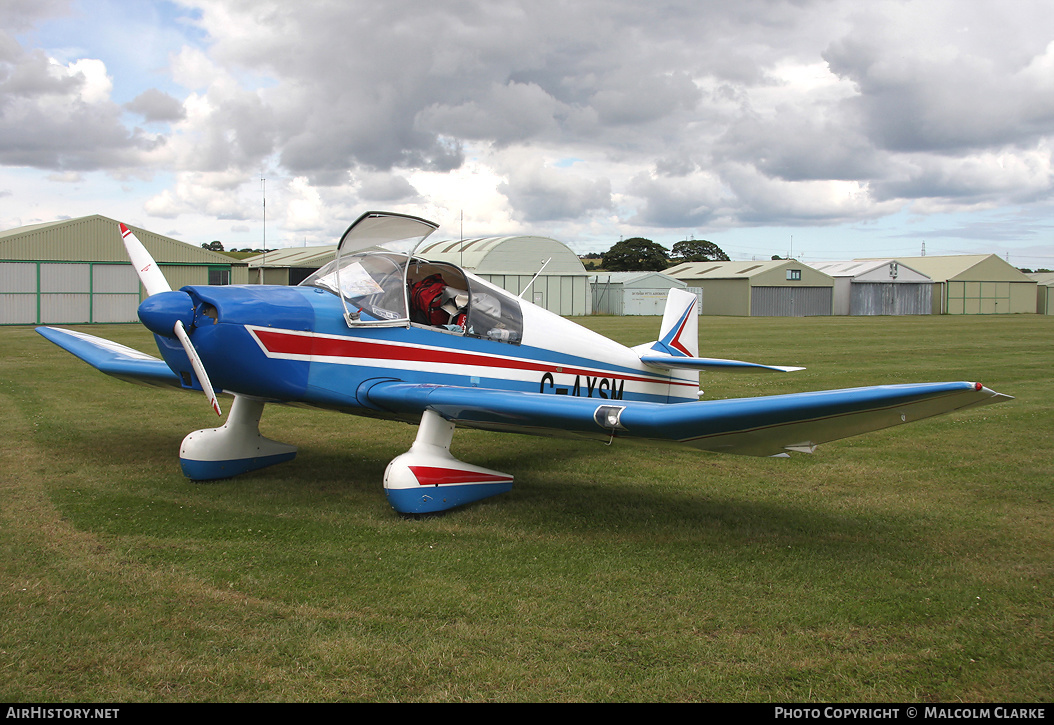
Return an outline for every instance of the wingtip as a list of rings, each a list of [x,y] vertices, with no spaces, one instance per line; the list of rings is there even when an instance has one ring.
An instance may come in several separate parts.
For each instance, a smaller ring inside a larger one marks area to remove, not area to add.
[[[971,384],[976,392],[983,392],[999,400],[1014,400],[1013,396],[1000,393],[986,386],[979,382],[975,382]]]
[[[982,394],[983,397],[973,405],[989,405],[1014,400],[1014,396],[1007,395],[996,391],[978,382],[969,383],[975,392]]]

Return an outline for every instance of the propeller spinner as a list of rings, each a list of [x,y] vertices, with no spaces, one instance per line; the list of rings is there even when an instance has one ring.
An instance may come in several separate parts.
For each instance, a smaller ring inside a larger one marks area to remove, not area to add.
[[[157,334],[178,339],[189,359],[194,372],[212,408],[218,416],[223,416],[216,394],[200,357],[191,340],[185,320],[192,325],[193,317],[193,302],[187,293],[172,290],[160,269],[144,246],[122,222],[120,228],[126,251],[148,295],[148,299],[140,305],[139,314],[145,326]]]

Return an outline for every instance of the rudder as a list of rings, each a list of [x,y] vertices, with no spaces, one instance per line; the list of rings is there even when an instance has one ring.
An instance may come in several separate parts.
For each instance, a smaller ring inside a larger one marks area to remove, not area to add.
[[[698,299],[695,294],[681,289],[674,288],[669,290],[660,330],[659,340],[652,345],[652,349],[661,352],[665,352],[676,357],[698,357]]]

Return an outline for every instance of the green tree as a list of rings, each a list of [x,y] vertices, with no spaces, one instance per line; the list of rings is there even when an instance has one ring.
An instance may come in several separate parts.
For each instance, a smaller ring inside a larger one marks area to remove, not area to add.
[[[216,240],[209,243],[202,243],[201,246],[204,249],[210,250],[212,251],[223,252],[224,250],[223,244],[220,241]]]
[[[728,256],[719,246],[712,242],[704,240],[686,240],[673,244],[671,262],[695,262],[718,261],[730,261]]]
[[[617,243],[602,255],[603,269],[607,271],[660,271],[668,267],[668,249],[650,240],[638,237],[634,237]]]

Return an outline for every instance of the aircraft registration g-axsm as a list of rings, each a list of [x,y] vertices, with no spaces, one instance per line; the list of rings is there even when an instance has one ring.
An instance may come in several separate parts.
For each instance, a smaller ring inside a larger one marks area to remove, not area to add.
[[[423,219],[394,213],[366,212],[340,238],[335,259],[296,286],[187,286],[174,292],[145,248],[122,223],[120,232],[147,295],[137,311],[142,323],[154,334],[163,360],[85,333],[50,327],[37,328],[43,336],[105,373],[125,381],[203,391],[216,414],[222,415],[216,392],[234,395],[225,425],[188,434],[179,449],[183,473],[192,480],[221,479],[293,459],[296,448],[261,436],[258,426],[266,403],[283,403],[419,424],[414,444],[388,464],[383,483],[391,507],[403,514],[438,512],[511,490],[514,476],[456,460],[449,451],[455,427],[613,441],[632,439],[681,444],[707,451],[763,456],[813,451],[818,444],[958,410],[1010,399],[975,382],[950,382],[878,386],[753,398],[700,401],[699,371],[786,372],[803,369],[698,357],[697,296],[677,289],[670,290],[657,341],[630,349],[505,291],[451,264],[420,259],[413,252],[438,226]]]

